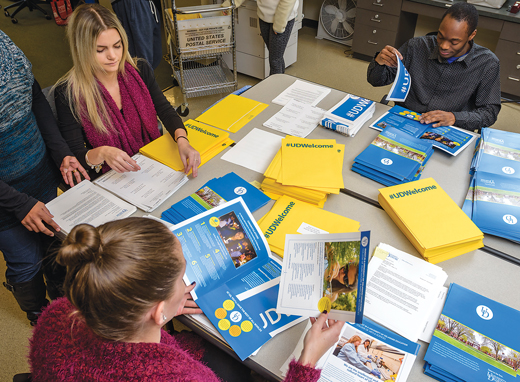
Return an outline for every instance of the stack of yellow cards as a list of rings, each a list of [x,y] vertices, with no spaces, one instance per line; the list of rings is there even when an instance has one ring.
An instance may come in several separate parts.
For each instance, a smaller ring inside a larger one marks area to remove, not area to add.
[[[432,178],[430,178],[381,189],[378,198],[381,205],[422,256],[431,263],[437,263],[477,249],[483,246],[483,234],[480,230]]]
[[[192,147],[196,149],[201,155],[201,166],[208,161],[234,142],[229,137],[229,133],[224,132],[215,128],[193,120],[188,120],[183,124],[186,128],[189,141]],[[167,133],[150,143],[140,149],[140,152],[146,156],[164,164],[178,171],[182,171],[184,167],[179,154],[177,143],[172,139],[171,135]]]
[[[344,187],[342,172],[344,156],[344,145],[338,144],[332,139],[310,139],[288,136],[282,140],[282,146],[264,174],[265,178],[261,187],[264,192],[273,199],[278,200],[283,194],[322,207],[327,198],[328,194],[338,194],[340,189]]]
[[[240,129],[255,117],[269,105],[237,95],[231,94],[226,97],[217,103],[198,117],[197,116],[197,121],[234,133]]]
[[[295,234],[299,233],[304,234],[355,232],[359,230],[360,223],[340,215],[326,211],[317,207],[287,196],[282,196],[277,201],[269,212],[257,222],[264,235],[272,251],[283,257],[286,234]]]

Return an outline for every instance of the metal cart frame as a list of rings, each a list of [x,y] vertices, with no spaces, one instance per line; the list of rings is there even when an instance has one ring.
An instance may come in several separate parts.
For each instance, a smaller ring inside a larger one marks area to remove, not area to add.
[[[183,96],[183,102],[177,109],[178,115],[187,116],[189,112],[187,98],[236,91],[238,86],[237,76],[235,26],[235,14],[236,8],[233,0],[228,8],[217,5],[205,5],[177,8],[174,0],[161,0],[163,11],[163,21],[174,81],[174,85],[179,85]],[[230,40],[223,43],[211,44],[200,47],[185,47],[181,46],[178,15],[202,14],[212,12],[221,12],[228,11],[226,17],[230,17],[231,35]],[[223,59],[223,54],[232,54],[233,69],[229,69]],[[171,9],[171,13],[166,10]]]

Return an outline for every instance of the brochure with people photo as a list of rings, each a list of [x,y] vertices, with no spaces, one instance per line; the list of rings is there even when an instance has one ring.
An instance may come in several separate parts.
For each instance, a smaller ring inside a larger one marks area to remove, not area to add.
[[[317,362],[316,367],[322,369],[319,382],[340,382],[347,381],[351,382],[382,381],[403,382],[407,380],[419,349],[420,345],[404,338],[366,318],[362,324],[345,324],[338,342],[326,352],[324,356]],[[303,347],[303,343],[305,330],[292,355],[282,367],[282,372],[286,371],[291,359],[299,356]]]
[[[470,144],[477,135],[471,132],[452,126],[433,127],[433,123],[429,124],[422,124],[419,120],[421,114],[396,105],[369,126],[375,129],[381,131],[389,126],[402,131],[417,138],[431,141],[433,146],[454,156],[458,155],[461,152]]]
[[[352,322],[361,322],[363,315],[363,307],[365,295],[367,267],[369,256],[369,243],[370,231],[349,233],[325,234],[286,235],[280,287],[276,311],[280,313],[311,317],[315,317],[325,310],[330,313],[329,318]]]
[[[277,333],[304,320],[304,318],[277,314],[275,310],[281,266],[281,262],[272,255],[266,240],[242,198],[237,198],[187,220],[173,227],[172,231],[181,243],[186,261],[186,269],[184,279],[186,286],[196,281],[196,286],[192,293],[193,298],[219,332],[242,360],[249,356]]]

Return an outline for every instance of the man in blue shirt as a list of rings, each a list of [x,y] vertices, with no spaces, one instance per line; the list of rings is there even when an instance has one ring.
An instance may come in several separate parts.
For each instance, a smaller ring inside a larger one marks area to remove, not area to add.
[[[369,83],[376,87],[390,84],[394,81],[397,70],[397,54],[411,75],[411,89],[405,101],[397,104],[422,114],[420,121],[424,123],[434,123],[434,127],[452,125],[473,131],[479,131],[483,127],[491,126],[496,120],[501,107],[500,98],[500,87],[499,60],[490,50],[474,43],[473,39],[477,33],[478,13],[473,5],[463,2],[452,5],[444,14],[436,36],[424,36],[411,39],[398,49],[388,46],[378,53],[368,67],[367,78]]]

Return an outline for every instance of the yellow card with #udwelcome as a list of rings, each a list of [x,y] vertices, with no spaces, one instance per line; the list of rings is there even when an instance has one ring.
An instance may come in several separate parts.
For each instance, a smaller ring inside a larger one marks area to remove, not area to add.
[[[265,109],[269,105],[237,95],[231,94],[220,101],[198,117],[197,121],[219,128],[223,130],[235,133]]]
[[[337,144],[334,139],[310,139],[288,136],[282,140],[282,158],[281,162],[282,170],[281,184],[302,187],[344,188],[343,176],[342,175],[345,145],[341,144]]]
[[[259,225],[272,251],[283,257],[283,252],[285,244],[285,234],[310,233],[331,233],[354,232],[359,231],[360,223],[346,217],[324,210],[312,205],[284,195],[277,200],[270,211],[260,220]]]

